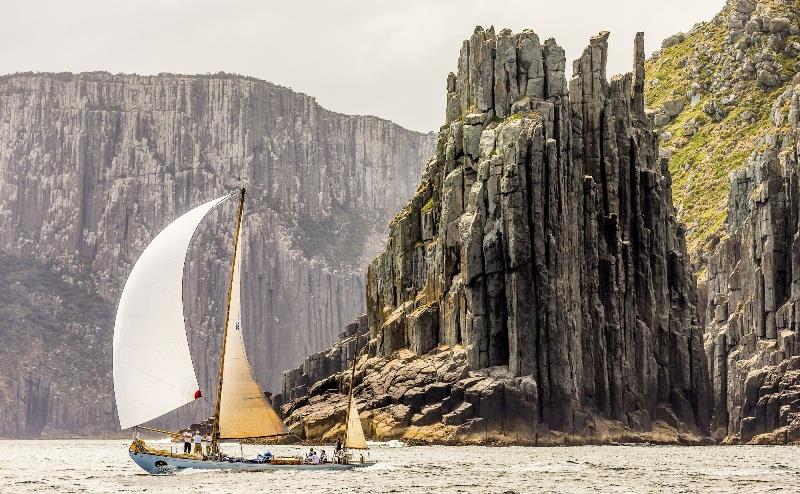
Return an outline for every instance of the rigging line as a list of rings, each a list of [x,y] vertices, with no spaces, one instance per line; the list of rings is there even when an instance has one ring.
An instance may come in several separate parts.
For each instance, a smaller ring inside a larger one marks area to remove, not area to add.
[[[155,381],[161,383],[178,391],[183,392],[188,392],[192,393],[195,391],[190,391],[184,388],[181,388],[172,383],[170,383],[159,378],[154,375],[150,374],[138,367],[132,366],[131,365],[130,369],[150,378]],[[138,359],[133,362],[139,363]]]
[[[132,427],[135,429],[142,429],[155,432],[160,433],[167,435],[173,436],[177,435],[179,431],[168,431],[160,429],[154,428],[149,427],[141,425],[139,425]]]
[[[291,432],[276,434],[263,436],[259,436],[237,437],[229,437],[227,438],[221,437],[220,440],[225,441],[225,440],[246,439],[265,439],[272,438],[289,436],[293,436],[298,439],[301,439],[297,435]]]

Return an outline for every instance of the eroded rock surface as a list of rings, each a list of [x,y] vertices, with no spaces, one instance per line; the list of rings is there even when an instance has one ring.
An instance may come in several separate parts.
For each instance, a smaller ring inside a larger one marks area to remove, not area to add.
[[[705,433],[711,411],[702,330],[698,322],[693,278],[689,272],[682,227],[675,222],[666,160],[660,160],[651,116],[645,112],[643,35],[636,36],[633,73],[606,80],[607,32],[596,36],[573,66],[573,79],[565,80],[565,52],[551,39],[542,42],[535,33],[477,29],[461,48],[457,72],[448,75],[446,121],[415,196],[392,222],[386,250],[369,266],[367,290],[368,353],[358,361],[356,389],[366,428],[376,438],[400,437],[448,442],[452,438],[529,442],[566,435],[587,442],[672,430],[663,436],[679,442],[678,430]],[[311,393],[283,405],[289,421],[307,439],[334,436],[341,419],[312,411],[334,396],[343,375],[334,375],[325,393]],[[442,387],[443,398],[427,401],[429,386]],[[444,364],[457,366],[443,373]]]
[[[706,291],[706,349],[713,386],[715,415],[712,430],[716,437],[733,442],[749,442],[756,434],[769,433],[788,425],[792,417],[783,407],[794,413],[797,407],[791,391],[796,388],[796,356],[800,354],[800,282],[800,228],[798,214],[798,117],[800,113],[800,88],[796,81],[776,99],[771,112],[772,131],[758,142],[744,169],[732,174],[726,235],[719,242],[709,259]]]
[[[800,66],[800,11],[796,2],[788,0],[726,0],[717,2],[721,9],[710,21],[697,23],[689,31],[666,38],[660,51],[654,53],[647,63],[648,72],[646,91],[650,107],[657,111],[655,121],[661,133],[661,155],[669,158],[673,181],[673,193],[678,219],[687,227],[687,248],[697,269],[705,271],[708,257],[719,237],[724,235],[727,212],[726,199],[729,194],[729,174],[744,167],[757,142],[771,132],[770,111],[777,98],[789,87]]]

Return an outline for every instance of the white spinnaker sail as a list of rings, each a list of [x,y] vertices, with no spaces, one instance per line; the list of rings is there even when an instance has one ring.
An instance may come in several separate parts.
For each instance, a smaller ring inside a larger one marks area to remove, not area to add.
[[[125,429],[156,418],[194,400],[199,389],[190,354],[185,327],[182,296],[184,263],[189,245],[196,229],[207,213],[231,195],[226,195],[194,208],[177,219],[158,234],[147,247],[137,261],[127,280],[121,296],[116,316],[113,341],[113,373],[115,396],[121,428]]]
[[[367,449],[367,446],[363,429],[361,423],[357,406],[355,400],[351,399],[347,416],[346,433],[345,442],[344,446],[349,449]]]
[[[268,404],[262,391],[255,379],[246,354],[242,331],[241,308],[241,279],[242,237],[240,228],[237,253],[233,263],[232,281],[228,323],[224,348],[224,357],[219,419],[219,431],[221,439],[266,437],[284,434],[288,432],[286,427],[272,407]]]

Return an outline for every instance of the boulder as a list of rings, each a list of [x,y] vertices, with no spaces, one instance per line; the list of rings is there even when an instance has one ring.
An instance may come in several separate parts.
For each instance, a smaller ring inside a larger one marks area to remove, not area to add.
[[[685,33],[677,33],[663,40],[661,45],[662,49],[666,49],[676,45],[684,41],[685,37]]]
[[[474,417],[474,408],[471,403],[463,402],[453,410],[453,411],[442,416],[442,423],[445,425],[462,425],[465,421]]]
[[[769,88],[777,87],[782,82],[779,76],[770,70],[766,69],[760,69],[757,74],[757,81],[763,86]]]
[[[434,404],[439,403],[447,397],[450,393],[450,384],[446,383],[434,383],[429,385],[424,388],[425,398],[425,404]]]
[[[422,408],[419,413],[414,414],[411,419],[411,425],[418,426],[426,426],[434,424],[441,421],[442,417],[442,403],[436,403],[434,404],[428,405]]]
[[[772,19],[769,23],[769,32],[775,34],[779,34],[783,33],[788,32],[791,25],[791,20],[785,17],[777,17]]]
[[[736,0],[735,7],[736,11],[749,16],[751,14],[755,11],[755,4],[754,0]]]
[[[420,410],[424,406],[425,402],[425,392],[420,389],[411,389],[403,394],[401,402],[406,405],[412,410]]]
[[[661,111],[655,114],[654,119],[654,125],[657,127],[662,127],[670,123],[671,119],[667,114]]]
[[[668,100],[663,103],[663,111],[665,115],[671,119],[679,115],[683,111],[685,104],[682,99],[671,99],[673,100]]]

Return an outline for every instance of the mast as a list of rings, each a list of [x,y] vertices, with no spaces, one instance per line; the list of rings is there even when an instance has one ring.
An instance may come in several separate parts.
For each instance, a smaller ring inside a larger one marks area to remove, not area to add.
[[[241,227],[246,190],[243,186],[241,192],[239,208],[234,239],[234,244],[228,294],[225,320],[220,358],[220,365],[214,416],[212,434],[211,450],[214,455],[219,452],[218,445],[220,433],[219,423],[225,356],[228,327],[230,317],[231,301],[234,283],[235,265],[238,254],[240,233]]]
[[[351,375],[349,391],[348,400],[346,421],[345,436],[345,445],[347,441],[347,434],[350,422],[350,415],[352,407],[353,393],[354,384],[355,366],[356,362],[358,358],[358,352],[357,352],[353,359],[353,362],[351,368]]]
[[[358,352],[353,360],[351,371],[350,387],[349,391],[348,402],[347,420],[345,430],[345,441],[344,445],[345,449],[368,449],[358,410],[355,404],[354,398],[355,365],[358,358]]]

